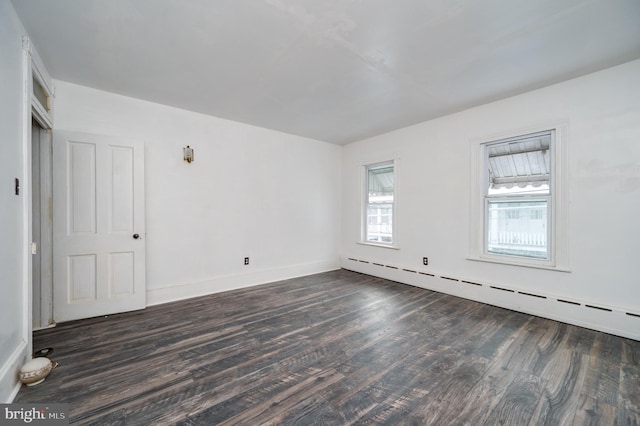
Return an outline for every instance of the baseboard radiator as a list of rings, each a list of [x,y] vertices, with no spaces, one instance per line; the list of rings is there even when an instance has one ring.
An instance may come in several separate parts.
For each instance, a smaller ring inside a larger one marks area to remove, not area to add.
[[[559,321],[633,339],[640,340],[640,312],[627,309],[570,297],[565,297],[518,288],[508,284],[488,282],[460,277],[455,274],[440,273],[353,257],[344,257],[341,264],[344,269],[456,296],[492,305]]]

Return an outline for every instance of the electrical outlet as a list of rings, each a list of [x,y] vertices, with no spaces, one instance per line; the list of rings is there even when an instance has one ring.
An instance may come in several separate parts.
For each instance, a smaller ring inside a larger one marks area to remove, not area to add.
[[[426,265],[424,266],[428,265],[428,257],[423,257],[423,265]]]
[[[244,260],[244,265],[249,265],[249,257],[245,257]]]

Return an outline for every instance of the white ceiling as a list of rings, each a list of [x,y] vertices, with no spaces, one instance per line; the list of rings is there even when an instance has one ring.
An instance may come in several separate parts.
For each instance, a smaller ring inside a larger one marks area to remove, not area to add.
[[[344,144],[640,58],[640,0],[183,0],[13,0],[12,2],[53,78],[333,143]]]

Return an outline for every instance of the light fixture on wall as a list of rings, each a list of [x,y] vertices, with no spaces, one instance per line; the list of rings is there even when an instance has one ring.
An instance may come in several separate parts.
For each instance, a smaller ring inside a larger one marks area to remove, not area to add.
[[[183,148],[183,157],[186,162],[190,163],[194,161],[194,149],[189,146],[185,146],[187,147]]]

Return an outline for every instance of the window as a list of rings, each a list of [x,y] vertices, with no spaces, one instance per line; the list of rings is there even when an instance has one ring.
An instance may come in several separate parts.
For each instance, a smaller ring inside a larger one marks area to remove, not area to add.
[[[32,79],[32,87],[33,91],[32,96],[40,103],[41,107],[49,113],[51,112],[50,107],[50,97],[47,92],[45,88],[34,75]]]
[[[30,64],[24,68],[24,83],[25,92],[31,94],[28,99],[32,117],[44,128],[49,129],[53,127],[53,87],[51,82],[51,78],[47,72],[42,61],[36,51],[33,47],[29,38],[25,36],[23,39],[23,46],[26,63]]]
[[[393,233],[394,199],[394,161],[389,161],[365,166],[365,194],[363,242],[368,243],[391,245],[394,243]]]
[[[563,130],[552,129],[507,138],[472,144],[475,153],[472,157],[476,165],[471,164],[476,172],[472,179],[472,193],[471,260],[479,260],[552,269],[567,270],[567,238],[566,211],[568,204],[566,200],[566,153],[560,147]]]
[[[549,214],[551,191],[551,147],[554,131],[540,133],[484,144],[483,148],[486,171],[485,192],[485,251],[490,254],[522,257],[532,259],[550,260],[549,235]],[[543,220],[531,220],[532,216],[541,217]]]

